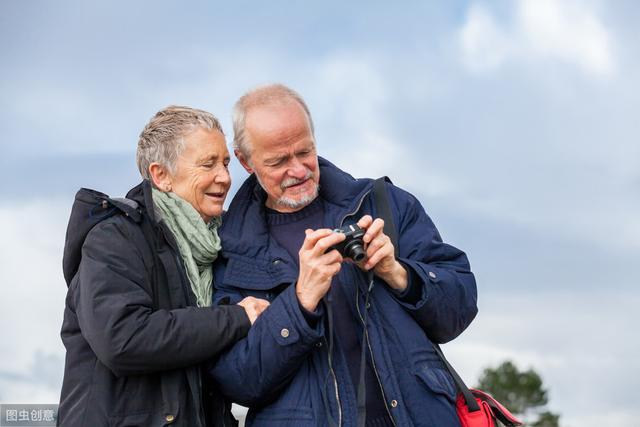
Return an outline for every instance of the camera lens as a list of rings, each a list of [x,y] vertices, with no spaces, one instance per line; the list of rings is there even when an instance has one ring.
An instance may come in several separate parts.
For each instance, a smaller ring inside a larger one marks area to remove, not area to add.
[[[345,251],[346,256],[352,259],[356,262],[363,261],[366,256],[363,246],[360,242],[356,241],[346,247],[344,253]]]

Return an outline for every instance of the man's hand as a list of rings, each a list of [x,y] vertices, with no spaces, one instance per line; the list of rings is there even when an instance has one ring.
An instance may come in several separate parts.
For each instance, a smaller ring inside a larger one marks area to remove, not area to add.
[[[406,289],[408,282],[407,270],[396,260],[394,246],[389,237],[383,233],[384,222],[381,218],[374,219],[369,215],[364,215],[358,222],[358,226],[366,230],[363,240],[366,247],[367,259],[358,265],[366,271],[373,269],[374,273],[383,280],[391,287],[397,291],[401,292]]]
[[[246,297],[236,304],[243,307],[252,325],[261,313],[270,305],[269,301],[253,297]]]
[[[298,279],[296,286],[296,293],[299,303],[307,310],[313,312],[321,300],[330,288],[332,278],[340,271],[341,263],[343,259],[337,250],[324,253],[328,248],[344,240],[344,233],[334,233],[329,229],[322,229],[314,230],[307,229],[305,239],[299,252],[299,261],[300,267]]]

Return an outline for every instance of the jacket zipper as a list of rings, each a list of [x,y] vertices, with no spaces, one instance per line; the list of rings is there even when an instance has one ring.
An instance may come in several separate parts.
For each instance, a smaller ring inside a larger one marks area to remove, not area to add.
[[[332,355],[327,350],[329,370],[332,376],[334,384],[336,401],[338,409],[338,426],[342,426],[342,412],[339,394],[339,390],[338,385],[337,378],[333,369],[332,359]],[[322,337],[325,343],[325,347],[329,351],[329,346],[326,337]]]
[[[386,396],[378,374],[372,350],[369,339],[368,331],[365,324],[364,319],[360,310],[359,303],[359,286],[356,286],[356,306],[358,314],[363,325],[364,333],[364,337],[366,341],[369,352],[371,358],[372,366],[374,372],[379,386],[381,391],[385,407],[386,410],[393,425],[396,426],[395,421],[389,409],[387,402]],[[367,310],[367,307],[364,308]]]
[[[342,227],[346,218],[353,215],[359,211],[365,198],[371,191],[372,190],[368,190],[361,198],[358,203],[355,210],[346,214],[342,219],[339,226]]]
[[[222,408],[222,427],[227,427],[227,422],[226,424],[227,416],[227,408],[225,403],[223,403]]]

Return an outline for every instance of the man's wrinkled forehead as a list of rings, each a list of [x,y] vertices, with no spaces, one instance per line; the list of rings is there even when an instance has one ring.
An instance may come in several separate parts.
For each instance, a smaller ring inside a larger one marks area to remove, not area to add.
[[[309,121],[305,111],[297,102],[290,102],[286,104],[268,105],[256,106],[247,112],[246,121],[246,130],[251,141],[262,141],[266,140],[285,144],[297,141],[307,135],[309,139],[313,142],[313,136],[311,130]]]
[[[304,108],[300,103],[293,99],[282,99],[264,103],[254,104],[247,108],[246,113],[246,125],[249,126],[253,123],[257,122],[261,122],[268,125],[279,126],[284,125],[283,120],[295,116],[303,117],[310,128],[310,120]]]

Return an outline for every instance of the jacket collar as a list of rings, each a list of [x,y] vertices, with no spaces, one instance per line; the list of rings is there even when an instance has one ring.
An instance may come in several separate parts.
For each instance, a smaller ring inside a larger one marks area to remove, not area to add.
[[[126,197],[135,201],[146,211],[146,214],[153,224],[157,224],[159,222],[156,217],[153,201],[152,194],[152,186],[149,180],[144,179],[141,183],[134,187],[127,193]]]
[[[236,194],[223,218],[219,233],[223,241],[223,254],[228,257],[239,256],[266,260],[270,258],[269,247],[269,231],[266,221],[265,202],[267,197],[266,193],[259,184],[254,173],[245,180]],[[320,179],[320,191],[319,195],[325,202],[325,218],[339,226],[345,216],[357,211],[361,200],[372,187],[372,179],[356,179],[340,169],[324,158],[319,157]]]

